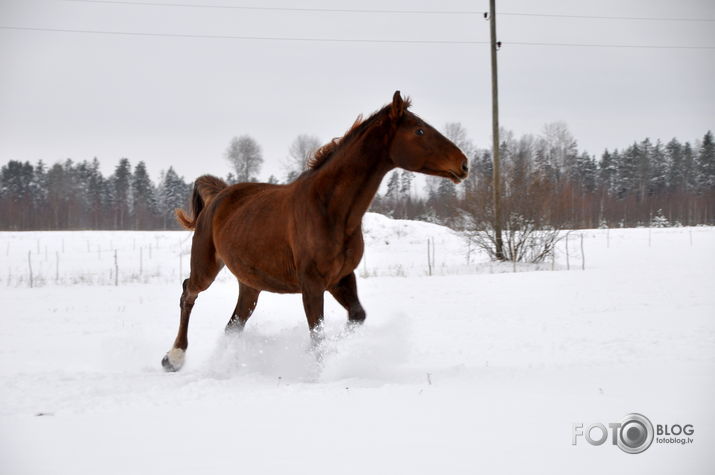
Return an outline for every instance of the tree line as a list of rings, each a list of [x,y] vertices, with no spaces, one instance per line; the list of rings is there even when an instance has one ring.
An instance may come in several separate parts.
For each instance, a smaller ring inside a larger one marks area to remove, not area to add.
[[[506,130],[501,133],[503,228],[507,229],[522,226],[526,221],[538,227],[565,229],[659,225],[684,225],[715,224],[715,148],[711,130],[694,144],[673,139],[666,143],[645,138],[622,149],[605,150],[599,159],[578,149],[576,141],[562,122],[546,125],[541,135],[525,135],[518,137]],[[458,145],[470,159],[470,177],[458,187],[448,180],[428,178],[425,194],[417,195],[411,189],[412,177],[410,172],[394,171],[387,179],[387,191],[373,202],[373,210],[399,218],[428,220],[461,229],[483,229],[493,222],[492,160],[490,151],[476,148],[468,138],[464,129],[458,122],[445,126],[445,135]]]
[[[715,224],[715,145],[710,131],[694,144],[673,139],[666,143],[644,139],[621,149],[605,150],[599,159],[579,150],[576,141],[562,122],[546,125],[541,134],[517,137],[505,130],[500,148],[503,164],[503,216],[505,229],[526,223],[536,227],[568,228],[629,227],[656,223],[678,225]],[[76,162],[70,159],[49,166],[40,161],[35,164],[12,160],[0,169],[0,230],[99,229],[137,230],[178,229],[172,213],[175,208],[186,206],[192,186],[171,167],[162,173],[157,184],[151,180],[144,161],[133,166],[127,158],[120,159],[110,176],[102,176],[99,160]],[[470,177],[459,186],[446,179],[428,177],[421,186],[411,171],[395,170],[386,177],[385,191],[374,198],[371,210],[397,218],[431,221],[460,229],[476,229],[487,226],[493,218],[492,165],[490,150],[476,148],[460,123],[448,123],[444,129],[445,135],[458,145],[470,159]],[[225,155],[233,168],[226,178],[229,183],[257,181],[264,160],[260,146],[252,137],[245,135],[231,139]],[[284,176],[268,178],[271,183],[291,182],[304,170],[309,159],[321,143],[317,137],[301,134],[292,143],[283,164]]]
[[[0,168],[0,230],[73,230],[82,229],[137,230],[180,229],[174,217],[174,209],[187,206],[192,185],[179,176],[173,167],[161,172],[158,183],[151,181],[145,162],[141,161],[133,166],[128,158],[121,158],[110,176],[102,175],[99,159],[77,161],[70,159],[49,166],[41,160],[35,164],[13,160]],[[229,183],[257,181],[264,160],[260,145],[249,135],[232,138],[224,154],[231,166],[231,171],[224,179]],[[315,136],[299,135],[290,147],[288,157],[284,163],[285,181],[292,181],[305,169],[308,160],[321,143]],[[274,175],[267,180],[272,183],[281,182]]]
[[[127,158],[120,159],[112,174],[106,178],[101,172],[99,161],[95,158],[91,161],[74,162],[71,158],[47,167],[42,160],[33,165],[29,162],[11,161],[0,169],[0,230],[65,230],[88,229],[137,230],[178,229],[172,214],[174,209],[186,205],[191,186],[171,167],[162,173],[158,185],[151,180],[144,162],[139,162],[133,167]]]

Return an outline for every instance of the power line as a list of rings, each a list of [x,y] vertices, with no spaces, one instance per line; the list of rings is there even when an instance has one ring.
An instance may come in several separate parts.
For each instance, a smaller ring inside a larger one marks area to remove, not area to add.
[[[619,48],[642,49],[663,49],[686,50],[715,50],[715,46],[663,45],[644,45],[622,44],[602,44],[580,43],[559,43],[537,42],[523,42],[515,41],[513,42],[502,42],[501,47],[507,47],[511,45],[522,46],[541,46],[572,47],[597,48]]]
[[[12,26],[0,25],[0,29],[6,30],[23,31],[67,33],[108,35],[138,37],[156,37],[202,39],[218,39],[241,40],[270,41],[321,42],[345,43],[400,44],[468,45],[488,45],[489,41],[447,40],[424,40],[390,39],[356,38],[329,38],[256,36],[240,35],[219,35],[197,34],[138,32],[96,30]],[[513,42],[502,42],[500,47],[519,46],[575,47],[598,48],[665,49],[692,50],[715,50],[715,46],[657,45],[609,44],[571,43],[527,42],[515,41]]]
[[[223,9],[228,9],[254,11],[274,11],[320,13],[347,13],[370,14],[407,14],[462,15],[483,15],[485,11],[467,10],[409,10],[387,9],[350,9],[295,7],[271,7],[213,4],[173,3],[150,2],[146,1],[102,0],[61,0],[68,2],[113,5],[192,8]],[[674,17],[651,17],[629,16],[583,15],[513,12],[500,12],[499,15],[508,16],[542,17],[553,18],[608,20],[644,21],[679,22],[715,22],[714,18]]]
[[[195,8],[222,9],[227,9],[257,11],[274,11],[297,12],[322,13],[340,13],[393,14],[430,14],[453,15],[478,14],[482,16],[483,12],[459,10],[439,11],[441,10],[401,10],[379,9],[349,9],[327,8],[291,7],[269,7],[253,6],[210,4],[172,3],[166,3],[139,1],[134,2],[130,1],[116,0],[61,0],[70,2],[112,5],[122,5],[141,6]]]
[[[601,20],[614,20],[637,21],[650,21],[673,22],[715,22],[715,19],[709,18],[701,18],[669,17],[647,17],[625,16],[609,16],[587,15],[548,14],[534,13],[500,12],[499,16],[515,16],[536,17],[555,18],[578,19]],[[90,1],[88,0],[68,0],[71,1]]]
[[[133,32],[55,28],[26,27],[10,26],[0,25],[0,29],[11,30],[89,34],[110,35],[145,37],[158,37],[204,39],[258,40],[259,41],[281,41],[314,42],[359,43],[415,44],[445,44],[468,45],[482,45],[490,43],[486,41],[431,40],[414,40],[354,38],[324,38],[290,37],[254,36],[234,35],[217,35],[170,33]]]

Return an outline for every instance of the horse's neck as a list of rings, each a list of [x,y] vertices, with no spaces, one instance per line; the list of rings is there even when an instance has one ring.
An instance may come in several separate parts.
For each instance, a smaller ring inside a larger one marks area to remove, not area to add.
[[[387,156],[387,148],[383,146],[373,152],[368,151],[358,141],[339,151],[317,171],[314,177],[314,183],[321,196],[324,200],[330,216],[335,223],[344,224],[346,234],[350,235],[360,226],[362,218],[367,211],[384,177],[394,166]]]

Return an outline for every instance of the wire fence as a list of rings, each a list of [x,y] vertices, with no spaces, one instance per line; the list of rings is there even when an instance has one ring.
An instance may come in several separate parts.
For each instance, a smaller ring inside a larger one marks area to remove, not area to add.
[[[705,239],[711,227],[608,229],[566,231],[548,258],[537,264],[517,262],[493,262],[462,234],[437,226],[419,222],[418,233],[410,233],[399,229],[406,222],[395,221],[392,228],[376,232],[366,229],[364,257],[355,271],[360,278],[388,277],[441,276],[481,273],[498,273],[544,271],[585,271],[596,267],[605,259],[617,259],[621,253],[639,251],[658,252],[666,246],[677,246],[682,249],[692,248]],[[178,284],[189,275],[190,267],[191,233],[184,231],[149,232],[58,231],[54,232],[0,232],[0,287],[29,287],[84,285],[117,285],[164,283]],[[225,267],[217,277],[218,281],[235,280]]]

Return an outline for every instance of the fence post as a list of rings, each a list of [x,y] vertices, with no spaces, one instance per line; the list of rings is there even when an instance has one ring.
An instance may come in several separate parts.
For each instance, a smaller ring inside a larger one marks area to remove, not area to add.
[[[143,247],[140,247],[139,260],[139,275],[141,276],[143,272]]]
[[[29,287],[33,289],[33,274],[31,260],[31,251],[28,251],[28,258],[29,278]]]
[[[114,252],[114,256],[115,272],[115,286],[118,286],[118,266],[117,251],[115,248]]]
[[[428,238],[427,241],[427,255],[428,271],[428,275],[431,276],[432,274],[431,258],[430,253],[430,238]]]
[[[56,251],[56,268],[55,283],[57,284],[59,281],[59,251]]]
[[[585,270],[585,263],[584,244],[583,233],[581,233],[580,236],[580,243],[582,262],[582,270]]]
[[[435,258],[435,257],[437,254],[437,246],[434,245],[434,238],[432,238],[432,268],[436,270],[437,270],[437,261]]]
[[[566,256],[567,270],[570,270],[570,264],[568,240],[568,234],[567,232],[565,239]]]
[[[436,272],[436,262],[435,258],[436,254],[436,249],[435,242],[433,237],[431,237],[432,245],[432,267]]]

